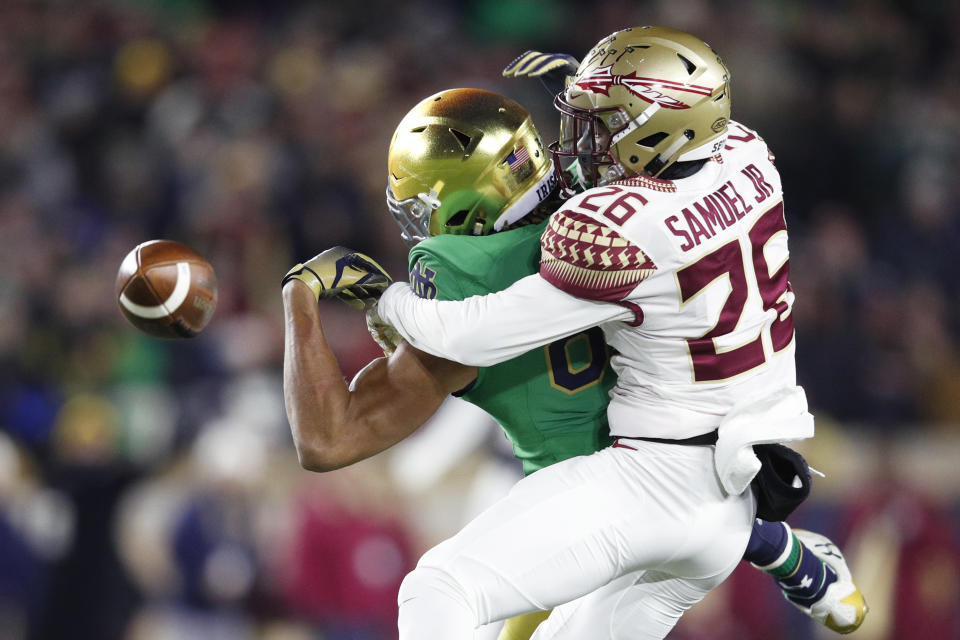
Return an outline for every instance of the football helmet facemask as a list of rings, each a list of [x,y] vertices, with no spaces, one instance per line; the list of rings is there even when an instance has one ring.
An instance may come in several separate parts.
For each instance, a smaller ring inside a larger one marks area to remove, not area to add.
[[[637,27],[616,32],[597,43],[586,56],[566,88],[554,99],[561,116],[560,139],[549,147],[556,159],[559,176],[565,188],[597,186],[638,174],[656,177],[675,162],[708,158],[718,153],[726,139],[730,108],[729,72],[719,56],[705,43],[690,34],[664,27]]]
[[[550,158],[528,112],[516,102],[498,94],[480,89],[453,89],[440,92],[423,100],[404,117],[395,131],[388,154],[388,183],[386,194],[389,209],[401,229],[403,240],[411,246],[430,236],[445,234],[466,235],[485,235],[516,223],[530,212],[553,191],[556,181]]]

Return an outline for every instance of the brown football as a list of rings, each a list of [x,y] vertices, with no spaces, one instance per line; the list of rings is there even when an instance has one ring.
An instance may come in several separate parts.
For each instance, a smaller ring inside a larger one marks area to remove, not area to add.
[[[163,338],[188,338],[197,335],[209,323],[217,304],[217,282],[213,268],[206,259],[186,245],[171,240],[151,240],[135,247],[122,261],[116,280],[116,294],[121,311],[135,327],[153,336]]]

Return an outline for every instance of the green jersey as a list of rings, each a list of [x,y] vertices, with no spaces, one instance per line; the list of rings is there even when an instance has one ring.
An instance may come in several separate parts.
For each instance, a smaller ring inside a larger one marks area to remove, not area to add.
[[[491,367],[480,368],[476,381],[458,395],[488,412],[501,426],[526,474],[570,457],[590,454],[610,444],[606,413],[610,390],[617,379],[609,364],[608,350],[601,330],[595,327]],[[409,256],[411,286],[419,297],[447,300],[459,300],[502,290],[524,277],[539,272],[540,240],[545,223],[485,236],[464,236],[444,235],[428,238],[412,249]]]

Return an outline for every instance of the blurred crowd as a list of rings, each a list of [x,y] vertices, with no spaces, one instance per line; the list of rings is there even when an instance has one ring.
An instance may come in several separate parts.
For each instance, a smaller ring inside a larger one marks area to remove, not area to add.
[[[395,637],[396,588],[423,549],[454,531],[476,506],[518,477],[494,429],[481,428],[461,456],[424,480],[410,480],[424,464],[382,457],[322,477],[299,470],[287,429],[281,394],[282,331],[279,280],[290,265],[334,244],[365,250],[402,277],[406,251],[383,203],[387,148],[395,123],[420,99],[443,88],[473,86],[499,91],[527,105],[547,140],[555,134],[551,98],[536,81],[501,79],[499,69],[527,48],[583,54],[598,38],[624,25],[663,24],[691,31],[714,45],[732,70],[733,117],[760,131],[775,153],[785,186],[798,336],[798,375],[829,444],[818,451],[844,480],[842,452],[875,461],[833,494],[802,509],[799,519],[851,543],[874,587],[874,631],[861,630],[861,639],[960,638],[960,480],[954,471],[930,493],[899,483],[903,441],[955,443],[960,429],[960,273],[952,254],[960,242],[960,5],[949,0],[766,1],[372,0],[363,3],[201,0],[5,0],[0,12],[0,638],[384,640]],[[162,342],[138,334],[117,311],[114,276],[126,252],[151,237],[183,241],[207,256],[219,275],[219,305],[209,330],[191,341]],[[741,572],[683,623],[677,638],[806,638],[812,629],[753,574]],[[330,304],[323,319],[347,378],[378,354],[358,315]],[[852,446],[847,431],[870,445]]]

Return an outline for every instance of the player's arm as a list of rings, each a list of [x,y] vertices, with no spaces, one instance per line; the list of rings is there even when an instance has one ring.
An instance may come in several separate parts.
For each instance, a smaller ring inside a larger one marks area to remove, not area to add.
[[[366,367],[356,379],[352,390],[348,387],[324,334],[316,294],[301,281],[291,280],[282,287],[285,324],[284,399],[293,438],[301,465],[312,471],[326,471],[343,467],[381,452],[411,434],[432,415],[448,395],[468,385],[478,375],[475,368],[443,360],[418,351],[403,343],[390,359],[379,358]]]
[[[617,305],[577,298],[555,287],[537,274],[522,279],[501,292],[454,301],[425,300],[416,296],[406,284],[393,284],[380,299],[379,311],[384,320],[394,326],[405,339],[422,351],[474,366],[490,366],[516,357],[532,349],[597,325],[616,320],[631,320],[633,313]]]
[[[591,327],[613,321],[641,322],[639,307],[625,300],[638,285],[657,268],[644,252],[612,229],[570,210],[562,210],[553,215],[541,239],[542,255],[540,273],[526,277],[500,293],[468,298],[460,302],[420,300],[404,285],[392,285],[384,294],[379,304],[380,315],[418,349],[467,364],[487,366],[508,360],[534,348]]]

